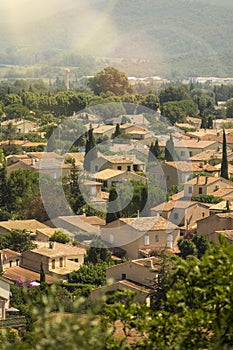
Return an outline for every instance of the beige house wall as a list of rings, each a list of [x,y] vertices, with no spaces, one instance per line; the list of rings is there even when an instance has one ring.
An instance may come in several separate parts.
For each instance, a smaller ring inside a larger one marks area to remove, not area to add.
[[[107,287],[104,287],[104,291],[107,292],[112,292],[120,290],[129,290],[136,294],[134,297],[134,302],[147,302],[149,305],[148,297],[148,293],[140,291],[136,291],[133,287],[120,284],[121,283],[116,283]],[[90,294],[91,299],[93,299],[95,300],[100,298],[103,292],[103,288],[97,288],[99,289],[92,290]]]
[[[230,185],[224,182],[219,178],[219,180],[211,184],[208,184],[200,185],[197,183],[193,184],[195,185],[191,185],[185,184],[184,187],[184,195],[186,196],[190,196],[189,189],[190,188],[192,187],[192,196],[197,196],[200,194],[199,191],[200,187],[202,190],[202,194],[209,194],[215,191],[219,188],[230,188]]]
[[[143,266],[133,262],[126,262],[128,263],[119,264],[119,265],[112,268],[108,268],[106,271],[106,278],[108,279],[112,279],[115,281],[119,281],[124,279],[122,275],[124,274],[127,276],[124,278],[146,286],[150,286],[152,285],[152,281],[156,278],[157,275],[155,271],[150,268]]]
[[[175,151],[178,158],[178,159],[182,160],[186,160],[195,155],[209,149],[212,149],[217,151],[220,145],[221,146],[219,142],[216,142],[212,144],[206,146],[202,148],[198,147],[193,147],[185,146],[185,141],[183,147],[176,147],[175,145]]]
[[[116,225],[116,231],[113,230],[114,226],[107,226],[104,230],[104,227],[101,231],[101,238],[105,241],[117,247],[123,248],[126,252],[126,257],[134,259],[138,259],[138,249],[147,249],[164,248],[168,246],[169,239],[172,239],[173,247],[177,247],[177,242],[180,236],[180,230],[178,229],[167,232],[164,230],[141,232],[135,230],[129,226],[124,225],[121,229],[118,225],[118,230]]]
[[[101,157],[96,159],[91,162],[91,172],[93,173],[107,169],[117,170],[128,171],[133,171],[133,164],[132,160],[130,160],[127,162],[124,161],[124,162],[113,163],[105,160],[105,159]],[[118,169],[118,167],[121,167],[121,169]],[[130,170],[127,168],[130,167]]]
[[[9,308],[10,294],[10,282],[4,281],[1,277],[0,280],[0,298],[2,298],[6,299],[5,307],[8,308]]]
[[[213,215],[203,220],[199,220],[197,223],[197,232],[198,234],[207,235],[211,234],[216,231],[227,230],[232,230],[233,228],[233,218],[227,217],[221,217],[221,218],[216,215],[217,216]]]
[[[28,251],[23,253],[22,254],[21,266],[32,270],[37,272],[41,272],[40,271],[41,262],[42,262],[44,270],[46,274],[49,274],[49,258],[41,255],[32,251]]]
[[[171,211],[169,217],[168,215],[168,220],[177,225],[183,226],[187,224],[187,220],[188,221],[190,225],[201,219],[209,216],[209,209],[204,207],[202,207],[197,204],[188,208],[175,208]]]

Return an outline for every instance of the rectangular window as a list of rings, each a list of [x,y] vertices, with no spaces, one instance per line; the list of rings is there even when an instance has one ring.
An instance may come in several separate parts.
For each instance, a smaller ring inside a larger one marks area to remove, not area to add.
[[[53,259],[52,262],[52,269],[55,269],[55,259]]]
[[[59,266],[62,267],[63,267],[63,260],[62,256],[59,260]]]
[[[96,164],[95,167],[95,172],[98,172],[99,168]]]
[[[144,245],[150,245],[150,237],[147,233],[144,237]]]
[[[155,235],[155,242],[159,242],[159,235]]]
[[[122,166],[117,166],[117,170],[122,170]]]
[[[16,266],[19,266],[19,259],[16,259]]]
[[[121,277],[122,280],[126,280],[126,274],[124,272],[122,275],[122,279]]]
[[[191,194],[192,192],[192,187],[189,187],[188,189],[188,193]]]
[[[203,188],[199,187],[199,194],[202,194],[202,189]]]
[[[189,153],[190,158],[191,157],[193,156],[193,152],[191,150]]]
[[[179,217],[178,213],[175,213],[174,215],[174,219],[177,220]]]
[[[131,166],[127,166],[127,171],[131,171]]]

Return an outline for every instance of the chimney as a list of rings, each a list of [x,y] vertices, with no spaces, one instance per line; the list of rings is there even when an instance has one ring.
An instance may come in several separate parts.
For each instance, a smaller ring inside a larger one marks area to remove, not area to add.
[[[199,184],[200,175],[198,173],[197,178],[197,182],[195,183]]]
[[[146,261],[146,265],[147,267],[152,269],[154,266],[153,267],[153,263],[152,259],[150,259]]]
[[[208,183],[208,176],[206,176],[205,181],[205,185],[209,184]]]
[[[49,243],[49,249],[54,249],[55,247],[55,242],[51,241]]]

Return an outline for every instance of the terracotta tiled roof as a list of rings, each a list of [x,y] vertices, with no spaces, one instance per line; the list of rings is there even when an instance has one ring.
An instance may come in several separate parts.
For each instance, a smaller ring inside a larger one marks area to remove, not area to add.
[[[99,230],[98,226],[90,224],[90,223],[86,221],[90,220],[88,219],[85,221],[82,216],[75,215],[71,216],[60,216],[52,221],[55,222],[57,226],[67,229],[69,232],[72,228],[72,232],[76,232],[80,230],[91,233],[97,233],[100,231]],[[98,220],[94,221],[97,222],[97,221]],[[99,219],[98,222],[100,222]]]
[[[167,230],[173,230],[179,228],[174,224],[172,223],[160,216],[158,217],[159,216],[155,217],[147,217],[143,218],[143,217],[136,218],[132,218],[120,219],[120,221],[130,226],[136,230],[139,231],[148,231]]]
[[[133,290],[143,293],[148,294],[151,290],[151,289],[140,284],[135,282],[136,281],[126,280],[120,280],[122,281],[118,281],[113,284],[116,284],[120,286],[127,287],[128,287]]]
[[[28,281],[32,281],[37,280],[35,281],[40,281],[40,274],[38,273],[22,267],[21,266],[17,266],[8,269],[3,273],[3,277],[4,277],[12,281],[15,281],[19,279],[25,282]],[[50,284],[54,282],[55,282],[54,278],[50,276],[46,275],[46,282]]]
[[[37,228],[36,233],[41,233],[46,236],[49,237],[50,237],[55,233],[53,232],[60,231],[61,231],[69,235],[71,234],[69,232],[59,228],[55,228],[45,227],[47,228],[38,229]]]
[[[227,206],[227,201],[225,200],[223,201],[222,201],[219,203],[215,204],[210,207],[210,210],[220,210],[218,211],[226,210]],[[231,210],[233,210],[233,202],[231,201],[229,201],[229,205]]]
[[[210,176],[208,178],[208,184],[211,184],[215,182],[218,182],[222,179],[218,177],[214,177]],[[206,176],[199,176],[198,181],[198,185],[202,185],[201,186],[205,185],[206,181]],[[192,185],[196,185],[197,183],[197,177],[194,178],[186,182],[185,184]]]
[[[119,170],[106,169],[104,170],[103,170],[95,174],[94,177],[97,179],[105,181],[106,180],[113,178],[113,177],[121,175],[125,173],[125,171]]]
[[[122,157],[116,156],[118,157],[112,156],[104,156],[105,159],[109,162],[113,164],[119,164],[117,163],[126,164],[133,164],[133,160],[123,156]]]
[[[218,144],[217,143],[216,141],[207,141],[189,140],[184,140],[180,141],[174,140],[174,147],[177,148],[191,148],[204,149],[209,146],[216,144],[214,143]]]
[[[34,232],[38,229],[43,228],[47,228],[48,226],[36,220],[32,219],[33,220],[17,220],[1,221],[0,223],[0,227],[2,227],[8,230],[24,230],[32,232]]]
[[[78,219],[79,218],[85,222],[91,225],[105,225],[106,221],[102,219],[97,216],[90,216],[78,215]]]
[[[37,248],[36,248],[31,251],[41,255],[49,257],[70,256],[81,255],[85,255],[86,251],[84,248],[78,247],[73,246],[68,244],[62,244],[57,242],[40,242],[36,241],[35,243],[37,244]],[[49,247],[51,243],[53,243],[53,248],[49,248]]]
[[[99,135],[97,134],[103,134],[107,132],[112,132],[112,134],[115,130],[115,126],[113,125],[99,125],[101,126],[97,126],[95,129],[94,127],[93,134]]]
[[[193,206],[198,204],[198,202],[189,200],[181,199],[174,201],[170,201],[159,204],[159,205],[152,208],[151,209],[151,210],[156,211],[170,211],[175,208],[180,208],[178,209],[185,208],[189,208]]]
[[[233,185],[232,188],[221,188],[209,194],[214,196],[216,197],[218,197],[225,198],[226,196],[229,197],[230,195],[233,199]]]
[[[188,162],[184,161],[175,161],[171,162],[167,162],[163,163],[174,168],[182,172],[201,172],[205,171],[210,172],[217,172],[218,170],[216,167],[209,164],[197,163]]]
[[[131,135],[135,135],[133,134],[138,135],[144,135],[148,134],[148,131],[140,130],[135,130],[133,131],[129,131],[128,134]]]
[[[1,252],[5,258],[8,259],[16,257],[20,257],[21,255],[21,253],[5,248],[7,249],[4,249],[0,250],[0,254]]]

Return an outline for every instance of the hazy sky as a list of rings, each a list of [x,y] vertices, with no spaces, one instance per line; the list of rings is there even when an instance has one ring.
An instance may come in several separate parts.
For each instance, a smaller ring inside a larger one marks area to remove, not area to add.
[[[58,12],[63,10],[72,8],[74,6],[81,6],[85,4],[85,1],[81,0],[76,1],[74,0],[39,0],[35,1],[29,0],[0,0],[0,9],[1,17],[5,18],[6,21],[12,21],[16,22],[27,21],[48,17]]]

